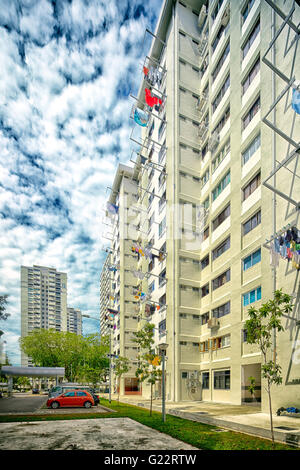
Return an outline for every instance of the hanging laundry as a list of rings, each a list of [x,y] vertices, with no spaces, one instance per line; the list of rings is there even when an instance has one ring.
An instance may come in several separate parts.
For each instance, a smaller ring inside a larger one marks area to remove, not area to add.
[[[292,109],[298,114],[300,114],[300,92],[298,89],[294,88],[293,87],[292,96]]]
[[[138,124],[143,127],[147,127],[149,120],[149,114],[137,108],[136,108],[134,112],[134,121]]]
[[[109,202],[107,202],[107,210],[110,214],[115,215],[118,213],[118,208],[119,210],[118,206]]]
[[[147,77],[149,72],[149,68],[148,68],[144,66],[143,68],[143,72],[146,77]]]
[[[152,257],[152,252],[150,248],[149,247],[145,247],[144,250],[144,252],[147,259],[148,257],[151,261]]]
[[[144,273],[140,271],[132,271],[132,273],[133,273],[135,277],[140,278],[138,279],[143,280],[145,276],[145,273]]]
[[[156,105],[160,105],[162,104],[162,100],[159,98],[155,96],[152,96],[151,92],[152,91],[146,88],[145,89],[145,100],[149,107],[152,108]]]
[[[114,315],[119,313],[119,311],[117,310],[112,309],[107,307],[107,310],[109,313]]]

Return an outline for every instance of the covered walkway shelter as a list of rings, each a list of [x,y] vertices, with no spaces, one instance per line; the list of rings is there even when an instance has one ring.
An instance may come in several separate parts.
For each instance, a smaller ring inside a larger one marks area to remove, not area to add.
[[[58,382],[58,378],[63,378],[65,374],[65,368],[61,367],[29,367],[7,366],[2,366],[1,371],[1,375],[5,375],[8,376],[8,395],[11,395],[13,386],[13,376],[41,377],[56,377],[56,385]]]

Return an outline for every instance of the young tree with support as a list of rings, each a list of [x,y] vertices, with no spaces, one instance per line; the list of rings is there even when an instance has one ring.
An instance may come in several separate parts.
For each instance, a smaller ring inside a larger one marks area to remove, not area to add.
[[[114,364],[114,373],[118,380],[118,401],[119,403],[120,391],[120,383],[122,375],[130,371],[130,362],[128,358],[120,356],[119,356],[115,359]]]
[[[140,382],[147,381],[150,385],[151,388],[150,393],[150,416],[152,416],[153,390],[153,386],[157,382],[161,380],[162,372],[160,366],[161,358],[154,353],[152,349],[154,342],[153,338],[155,325],[148,322],[142,329],[134,333],[135,337],[134,342],[136,342],[140,348],[140,352],[138,356],[138,366],[135,373]]]
[[[293,307],[291,296],[282,292],[282,289],[275,291],[274,298],[263,304],[260,308],[256,309],[252,306],[248,311],[249,318],[245,324],[247,335],[247,344],[258,344],[262,355],[261,371],[262,377],[266,382],[266,391],[268,395],[272,444],[274,447],[274,435],[272,411],[271,391],[272,385],[280,385],[282,382],[281,371],[281,367],[276,360],[276,352],[273,341],[273,334],[284,331],[281,321],[281,316],[290,313]],[[273,358],[270,357],[273,349]]]

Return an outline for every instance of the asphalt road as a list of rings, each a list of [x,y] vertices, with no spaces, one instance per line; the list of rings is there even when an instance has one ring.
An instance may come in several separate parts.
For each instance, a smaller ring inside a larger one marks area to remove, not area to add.
[[[42,405],[46,403],[48,396],[46,395],[31,395],[15,394],[10,398],[0,398],[0,414],[15,413],[19,413],[34,412],[39,409]]]

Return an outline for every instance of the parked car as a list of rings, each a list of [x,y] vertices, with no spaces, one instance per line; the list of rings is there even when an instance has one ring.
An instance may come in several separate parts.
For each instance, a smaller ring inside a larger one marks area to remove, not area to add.
[[[90,391],[89,393],[91,394],[94,400],[94,405],[96,406],[98,405],[100,401],[99,396],[95,394],[96,393]]]
[[[53,408],[51,409],[56,409],[60,407],[77,407],[82,406],[86,408],[89,408],[94,405],[94,400],[91,394],[84,390],[71,390],[57,396],[47,399],[47,406]]]
[[[32,390],[32,394],[39,394],[39,388],[33,388]]]
[[[55,386],[50,389],[48,393],[49,398],[54,397],[71,390],[85,390],[92,394],[96,391],[88,385],[85,385],[73,383],[62,383],[60,384]]]

